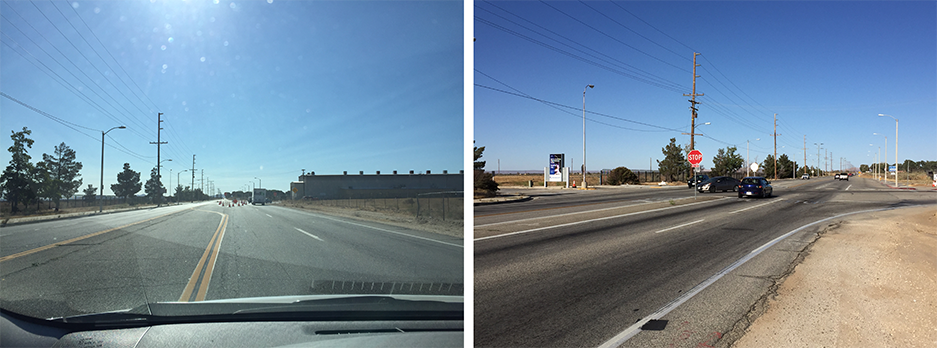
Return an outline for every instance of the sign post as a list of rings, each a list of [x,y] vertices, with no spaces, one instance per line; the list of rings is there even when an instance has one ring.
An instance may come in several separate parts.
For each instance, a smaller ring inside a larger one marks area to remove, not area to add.
[[[687,154],[687,159],[691,164],[693,168],[699,168],[702,160],[702,153],[698,150],[695,149]],[[696,174],[690,174],[693,175],[693,179],[694,184],[698,185],[698,182],[696,182]],[[694,193],[694,201],[697,195],[697,191],[696,187],[693,187]]]

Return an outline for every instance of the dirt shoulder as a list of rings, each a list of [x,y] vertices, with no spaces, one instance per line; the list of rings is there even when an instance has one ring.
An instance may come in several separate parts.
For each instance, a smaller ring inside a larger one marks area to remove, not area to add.
[[[464,233],[464,225],[463,220],[444,220],[433,218],[422,217],[418,219],[410,215],[398,214],[393,212],[383,211],[374,211],[327,206],[300,202],[283,201],[277,205],[297,209],[304,210],[355,219],[378,222],[386,224],[428,232],[458,237],[463,237]]]
[[[848,220],[839,227],[826,233],[811,247],[807,256],[780,285],[775,296],[769,300],[767,309],[732,346],[737,348],[760,347],[937,347],[937,230],[937,207],[932,206],[909,208],[865,214]]]

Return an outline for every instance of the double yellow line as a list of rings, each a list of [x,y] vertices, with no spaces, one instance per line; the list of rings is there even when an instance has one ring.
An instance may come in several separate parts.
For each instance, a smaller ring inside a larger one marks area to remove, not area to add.
[[[223,213],[213,212],[222,215],[222,219],[208,246],[199,261],[192,275],[179,300],[180,302],[199,301],[204,300],[208,289],[211,277],[225,231],[228,220],[228,215]],[[193,299],[193,292],[196,293]]]

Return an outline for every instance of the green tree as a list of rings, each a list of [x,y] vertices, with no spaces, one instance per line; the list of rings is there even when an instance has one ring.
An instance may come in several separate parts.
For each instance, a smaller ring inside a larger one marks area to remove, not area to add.
[[[482,156],[485,147],[474,147],[474,190],[476,194],[487,196],[493,196],[499,188],[497,183],[493,179],[493,174],[485,172],[484,169],[485,161],[478,161]]]
[[[123,166],[123,171],[117,174],[117,179],[118,183],[111,185],[111,189],[117,197],[124,197],[126,201],[130,196],[134,195],[141,190],[140,173],[130,169],[130,164],[126,162]]]
[[[763,176],[766,178],[773,178],[774,174],[775,162],[773,154],[769,154],[762,163],[760,169],[764,172]]]
[[[740,169],[744,163],[744,159],[738,154],[736,154],[737,148],[733,146],[731,146],[724,149],[718,149],[717,154],[713,159],[714,166],[711,168],[712,176],[718,176],[729,175]]]
[[[35,192],[31,190],[34,167],[30,162],[31,158],[28,153],[28,147],[30,149],[35,140],[27,138],[32,132],[24,126],[20,132],[12,132],[11,138],[13,141],[13,145],[7,149],[11,154],[11,160],[0,178],[0,185],[3,195],[11,204],[11,214],[18,212],[18,203],[22,203],[26,204],[35,197]]]
[[[861,163],[859,171],[864,173],[869,171],[869,165],[865,164],[862,164]]]
[[[790,178],[793,176],[794,168],[794,163],[790,160],[786,154],[782,154],[778,159],[778,165],[777,178]],[[774,176],[773,172],[769,174]]]
[[[82,162],[75,162],[76,156],[76,152],[63,142],[55,147],[53,155],[43,154],[42,166],[48,172],[50,181],[48,187],[48,195],[55,203],[55,211],[59,210],[61,197],[70,197],[74,195],[82,184],[82,180],[79,172],[82,168]]]
[[[164,188],[162,184],[156,168],[155,166],[151,171],[151,177],[145,182],[144,189],[147,196],[153,203],[160,203],[159,201],[162,197]]]
[[[83,200],[84,202],[93,204],[96,198],[97,188],[92,187],[92,184],[88,184],[87,188],[83,190],[84,195]]]
[[[611,185],[634,184],[639,184],[639,181],[637,175],[627,168],[622,166],[615,168],[609,173],[608,178],[608,184]]]
[[[661,177],[667,181],[677,181],[677,177],[685,174],[690,171],[690,165],[686,158],[682,148],[676,144],[676,138],[671,138],[669,144],[661,149],[665,158],[657,161],[661,175]]]

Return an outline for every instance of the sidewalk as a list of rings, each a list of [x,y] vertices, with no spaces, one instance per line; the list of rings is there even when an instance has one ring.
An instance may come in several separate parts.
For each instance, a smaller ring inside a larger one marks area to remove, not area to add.
[[[826,233],[810,248],[809,253],[788,277],[782,280],[774,296],[768,300],[767,310],[751,324],[742,337],[731,345],[735,348],[762,347],[937,347],[937,230],[937,206],[931,205],[864,214],[848,220],[836,229]]]

